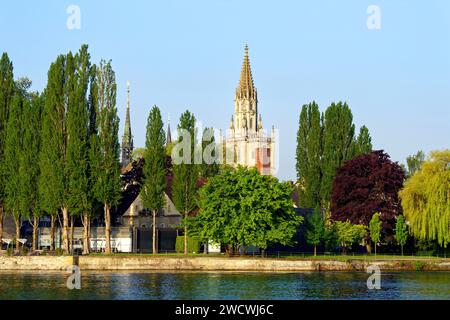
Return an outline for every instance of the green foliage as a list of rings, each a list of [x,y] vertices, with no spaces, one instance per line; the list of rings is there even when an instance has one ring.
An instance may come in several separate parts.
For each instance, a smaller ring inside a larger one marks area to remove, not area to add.
[[[427,241],[437,241],[440,246],[447,247],[450,242],[450,150],[444,150],[442,151],[434,151],[430,153],[429,159],[422,164],[422,168],[406,181],[403,189],[399,194],[405,217],[408,220],[411,234],[417,238]]]
[[[145,160],[143,170],[144,178],[144,182],[141,194],[144,207],[152,211],[156,211],[162,208],[165,202],[164,193],[166,186],[165,153],[165,134],[159,108],[154,105],[149,114],[147,123],[146,142],[144,157]]]
[[[40,132],[41,133],[42,116],[44,101],[43,95],[34,94],[28,107],[23,109],[22,118],[21,122],[23,126],[22,134],[21,138],[22,142],[18,163],[20,175],[20,210],[25,218],[31,221],[33,217],[40,217],[41,211],[37,190],[40,171],[39,163],[35,158],[39,153],[41,142]]]
[[[395,228],[395,238],[397,242],[402,248],[402,255],[403,253],[403,247],[406,243],[408,238],[408,230],[407,225],[405,219],[403,215],[399,215],[401,216],[398,216]]]
[[[61,248],[56,248],[55,253],[56,256],[63,256],[64,254],[64,250]]]
[[[300,116],[299,123],[299,127],[297,135],[296,166],[298,179],[302,181],[304,191],[300,193],[300,206],[311,208],[316,207],[320,202],[321,167],[322,147],[322,138],[321,117],[318,105],[314,102],[303,106]]]
[[[308,217],[307,221],[306,240],[309,245],[317,246],[321,244],[324,239],[325,230],[325,226],[323,216],[321,211],[319,207],[316,207],[312,216]]]
[[[263,176],[254,168],[250,169],[239,166],[236,171],[230,170],[224,170],[210,179],[200,190],[199,204],[200,210],[199,214],[195,217],[187,220],[192,234],[196,235],[200,239],[208,239],[214,242],[234,246],[246,246],[253,245],[265,249],[271,244],[278,243],[285,245],[293,244],[292,238],[296,234],[296,230],[303,219],[294,212],[291,195],[293,190],[292,184],[286,183],[280,183],[274,176]]]
[[[194,210],[197,204],[197,194],[198,168],[193,162],[194,158],[195,144],[195,118],[193,114],[188,111],[186,111],[181,115],[178,127],[179,132],[182,130],[186,130],[190,135],[191,139],[190,144],[190,159],[189,163],[182,162],[178,164],[174,164],[173,169],[174,176],[173,181],[172,191],[174,203],[178,211],[186,215],[193,210]],[[183,152],[189,150],[181,150],[180,156],[184,157]],[[181,141],[181,134],[179,134],[178,142],[179,144]]]
[[[414,260],[413,265],[416,271],[421,271],[425,268],[426,264],[425,262],[421,261],[415,261]]]
[[[198,168],[199,172],[199,177],[207,178],[213,176],[219,172],[219,165],[216,160],[218,157],[218,148],[215,142],[214,136],[214,132],[213,128],[205,128],[203,132],[202,140],[200,145],[198,145],[202,147],[198,149],[199,154],[197,156],[201,157],[201,163]]]
[[[132,153],[131,155],[133,160],[142,159],[144,158],[146,150],[145,148],[135,148]]]
[[[194,237],[188,236],[188,253],[199,253],[201,244],[200,240]],[[176,253],[180,253],[184,252],[184,236],[177,236],[176,241]]]
[[[65,176],[64,172],[65,164],[65,144],[66,140],[65,123],[65,98],[64,94],[65,90],[64,85],[65,63],[66,59],[64,55],[59,55],[55,62],[51,64],[48,74],[48,79],[47,86],[44,93],[45,97],[41,135],[41,146],[39,156],[40,175],[38,182],[38,190],[41,208],[49,214],[54,215],[57,213],[58,209],[62,207],[65,201]]]
[[[360,243],[367,233],[366,227],[362,225],[354,225],[347,221],[345,222],[339,221],[334,222],[337,239],[340,245],[344,250],[351,245],[356,243]]]
[[[25,173],[21,168],[19,158],[20,160],[23,149],[23,140],[22,142],[23,128],[22,120],[23,110],[30,109],[30,103],[20,94],[15,94],[9,111],[9,115],[7,124],[4,157],[2,164],[6,184],[5,185],[5,208],[8,214],[12,215],[17,222],[20,218],[21,214],[21,192],[22,186],[21,179]]]
[[[73,66],[74,73],[69,79],[70,92],[66,123],[67,131],[67,161],[65,169],[65,173],[68,188],[67,193],[68,206],[70,214],[74,216],[80,216],[85,212],[90,210],[89,196],[88,157],[88,147],[89,115],[87,94],[88,90],[90,75],[90,57],[87,46],[83,45],[78,53],[70,60]]]
[[[3,53],[0,60],[0,206],[3,207],[4,203],[4,196],[5,184],[7,180],[2,169],[3,165],[5,147],[5,143],[7,126],[9,111],[10,110],[14,87],[13,72],[13,65],[8,56],[7,53]]]
[[[368,129],[366,126],[361,126],[359,134],[354,144],[355,148],[354,152],[354,156],[356,156],[364,154],[368,154],[372,152],[372,148],[373,148],[372,144],[372,140]]]
[[[121,196],[120,161],[119,159],[120,153],[118,138],[119,119],[117,115],[116,102],[116,89],[115,74],[111,65],[111,61],[105,62],[103,59],[97,69],[98,103],[97,126],[98,136],[91,136],[91,169],[96,175],[93,186],[97,200],[109,206],[114,206],[118,204]]]
[[[332,103],[325,113],[323,123],[323,147],[321,197],[324,204],[328,204],[330,200],[332,185],[337,169],[341,166],[343,162],[352,158],[354,154],[353,144],[355,127],[353,123],[353,118],[351,110],[346,103],[339,102],[338,104]]]
[[[382,222],[381,222],[380,218],[379,213],[375,213],[372,217],[369,223],[369,228],[370,236],[371,240],[375,243],[375,245],[380,241],[381,237]]]
[[[407,157],[406,162],[407,160],[407,168],[408,166],[407,172],[407,176],[410,177],[420,170],[424,161],[425,161],[425,155],[423,151],[420,150],[415,154]]]

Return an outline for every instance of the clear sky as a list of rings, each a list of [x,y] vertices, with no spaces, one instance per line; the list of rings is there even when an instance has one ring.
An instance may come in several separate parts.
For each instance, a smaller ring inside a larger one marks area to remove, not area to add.
[[[28,76],[33,82],[33,88],[40,91],[45,87],[49,65],[59,54],[77,50],[83,42],[89,44],[93,62],[98,62],[101,58],[112,59],[118,85],[117,100],[122,132],[125,115],[126,81],[131,81],[131,122],[136,146],[144,146],[146,120],[150,107],[155,104],[161,108],[164,118],[170,113],[173,129],[181,113],[188,108],[206,125],[224,129],[228,128],[234,106],[233,101],[242,63],[244,43],[248,43],[255,84],[258,90],[259,108],[265,128],[275,125],[280,135],[280,162],[278,178],[295,180],[295,153],[299,111],[303,104],[316,100],[323,111],[332,101],[347,101],[352,110],[357,128],[365,124],[370,129],[375,149],[385,149],[394,160],[404,163],[406,157],[420,149],[426,151],[450,148],[450,1],[374,0],[314,1],[211,0],[121,1],[42,0],[38,1],[2,1],[0,8],[0,51],[7,51],[14,64],[15,77]],[[81,14],[81,29],[68,29],[66,23],[69,16],[66,11],[71,4],[79,6]],[[367,26],[369,5],[377,5],[381,11],[381,29],[371,31]]]

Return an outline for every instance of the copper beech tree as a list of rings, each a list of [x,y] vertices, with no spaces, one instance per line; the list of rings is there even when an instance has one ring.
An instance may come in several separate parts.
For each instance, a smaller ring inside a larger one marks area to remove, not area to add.
[[[396,216],[402,213],[402,209],[399,201],[398,192],[402,188],[404,179],[404,171],[398,163],[392,162],[389,155],[382,150],[378,150],[366,155],[362,155],[345,162],[342,167],[338,169],[336,176],[333,182],[331,205],[331,216],[332,220],[343,221],[349,221],[354,224],[368,225],[374,213],[378,213],[382,224],[382,234],[388,242],[392,237]]]

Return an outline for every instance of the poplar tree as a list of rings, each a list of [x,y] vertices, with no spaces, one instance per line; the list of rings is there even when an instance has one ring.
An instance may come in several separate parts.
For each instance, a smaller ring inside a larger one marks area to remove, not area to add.
[[[31,103],[23,109],[21,122],[23,127],[22,132],[22,146],[18,163],[20,175],[21,199],[20,204],[21,212],[25,218],[29,221],[33,229],[32,240],[32,249],[37,251],[37,238],[39,221],[42,213],[37,190],[40,172],[39,161],[36,161],[36,157],[39,153],[41,142],[41,132],[42,114],[44,99],[43,94],[33,93],[31,99]]]
[[[353,121],[352,112],[346,103],[339,102],[338,104],[332,103],[325,113],[323,124],[323,149],[322,170],[321,193],[322,203],[327,207],[329,206],[333,180],[336,174],[337,169],[343,164],[343,162],[352,158],[354,153],[353,145],[355,128]]]
[[[3,235],[3,227],[4,213],[5,189],[6,177],[2,169],[3,165],[4,157],[6,133],[7,127],[8,115],[11,104],[14,84],[13,77],[13,65],[6,52],[2,54],[0,61],[0,243]]]
[[[88,131],[89,121],[87,93],[88,89],[90,72],[90,58],[87,45],[83,45],[78,53],[74,58],[74,75],[70,80],[70,99],[71,103],[68,107],[67,116],[67,161],[65,171],[67,182],[67,203],[72,222],[71,227],[72,233],[71,237],[73,242],[74,218],[82,217],[84,213],[90,210],[89,195],[88,158]]]
[[[313,208],[320,204],[320,196],[321,178],[322,138],[321,117],[318,105],[314,102],[303,106],[300,114],[299,125],[297,136],[296,162],[297,176],[304,187],[300,195],[300,206],[303,207]]]
[[[16,250],[19,250],[20,245],[21,211],[21,182],[24,177],[24,172],[20,170],[20,160],[22,149],[22,133],[23,135],[22,114],[23,110],[29,108],[29,103],[19,92],[13,95],[13,99],[9,113],[6,132],[5,147],[3,165],[3,169],[6,181],[5,188],[5,206],[7,213],[13,217],[15,224],[15,242]]]
[[[203,132],[201,144],[198,145],[202,147],[198,150],[201,157],[201,163],[199,166],[199,177],[206,178],[212,177],[219,172],[219,165],[216,160],[218,156],[218,148],[214,136],[214,132],[213,128],[205,128]]]
[[[166,187],[165,153],[165,133],[163,128],[163,124],[160,111],[158,107],[154,106],[151,110],[148,117],[146,132],[146,140],[144,158],[144,164],[143,168],[144,182],[142,189],[141,195],[144,207],[148,209],[152,212],[153,221],[152,224],[152,244],[153,254],[157,254],[156,235],[156,216],[158,211],[164,206],[165,202],[164,192]]]
[[[64,207],[65,191],[65,172],[64,168],[65,148],[65,101],[64,92],[65,56],[60,55],[50,67],[48,74],[48,80],[44,95],[45,99],[41,137],[41,150],[39,156],[40,173],[38,185],[39,198],[41,206],[45,212],[49,214],[51,218],[51,250],[55,250],[55,223],[59,210]],[[68,253],[68,228],[63,231],[64,250]]]
[[[188,146],[185,140],[184,144],[187,148],[182,149],[179,154],[175,155],[182,158],[182,161],[178,164],[174,163],[173,170],[174,175],[173,182],[172,191],[175,207],[176,205],[177,210],[183,214],[185,218],[184,225],[184,254],[187,254],[188,250],[187,241],[188,241],[187,234],[188,230],[187,223],[187,219],[190,212],[196,207],[197,193],[198,167],[193,163],[195,148],[195,118],[193,114],[186,110],[181,116],[178,126],[178,144],[182,143],[182,136],[181,132],[185,130],[188,134],[190,138],[189,144]],[[183,152],[188,152],[189,154],[183,154]],[[188,159],[186,162],[184,158]]]
[[[355,152],[353,156],[356,156],[364,154],[368,154],[372,152],[372,148],[373,148],[372,144],[372,140],[368,129],[366,126],[361,126],[359,134],[355,141]]]
[[[111,66],[111,61],[106,62],[102,59],[97,70],[98,102],[99,111],[97,121],[98,138],[92,138],[91,170],[96,173],[94,185],[95,193],[97,200],[102,203],[104,208],[105,236],[106,241],[105,248],[105,253],[111,254],[111,242],[110,238],[111,230],[111,208],[118,204],[121,196],[120,161],[120,149],[118,139],[118,135],[119,119],[117,115],[116,102],[116,89],[115,74]]]

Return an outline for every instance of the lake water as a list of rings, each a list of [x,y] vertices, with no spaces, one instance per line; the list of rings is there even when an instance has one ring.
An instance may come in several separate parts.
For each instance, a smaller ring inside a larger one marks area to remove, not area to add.
[[[68,290],[66,284],[69,274],[62,272],[0,272],[0,300],[9,299],[164,299],[172,300],[177,299],[288,299],[403,299],[450,299],[450,272],[381,272],[381,290],[368,290],[366,282],[369,275],[364,272],[317,272],[271,273],[176,272],[90,272],[82,272],[80,290]]]

